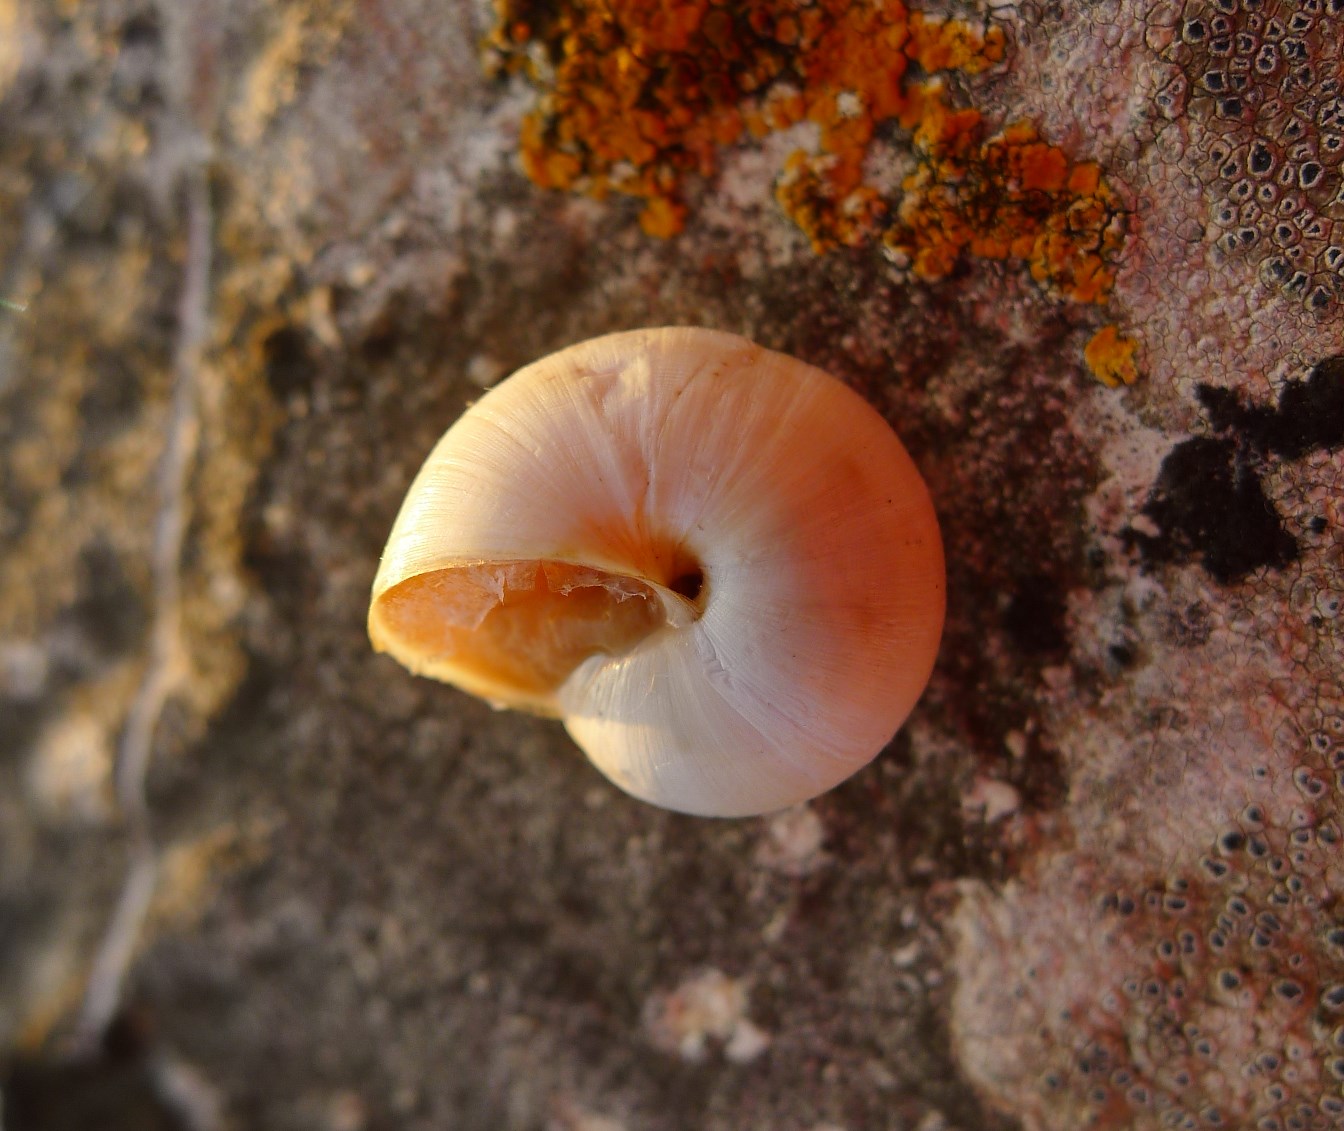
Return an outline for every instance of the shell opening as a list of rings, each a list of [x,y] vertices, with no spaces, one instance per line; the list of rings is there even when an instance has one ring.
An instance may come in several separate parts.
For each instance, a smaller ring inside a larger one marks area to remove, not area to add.
[[[703,570],[697,566],[688,568],[686,572],[681,573],[670,581],[667,587],[673,592],[693,603],[699,599],[703,591],[705,579]]]
[[[664,584],[596,568],[555,561],[515,561],[454,566],[413,576],[385,590],[374,603],[370,625],[377,643],[415,671],[455,683],[498,704],[556,715],[555,693],[578,666],[593,655],[622,656],[663,626],[680,627],[700,616],[706,591],[704,570],[696,563],[684,566]]]

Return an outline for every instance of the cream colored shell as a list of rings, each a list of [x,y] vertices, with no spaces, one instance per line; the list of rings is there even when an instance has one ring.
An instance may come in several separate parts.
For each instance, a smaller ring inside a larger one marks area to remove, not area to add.
[[[843,384],[816,368],[727,333],[687,327],[617,333],[574,346],[521,369],[474,404],[436,445],[403,502],[374,583],[368,626],[373,644],[410,668],[506,706],[557,717],[605,776],[634,796],[686,813],[732,816],[765,813],[813,797],[852,775],[880,751],[911,711],[932,669],[944,615],[945,579],[938,524],[925,485],[897,437],[874,409]]]

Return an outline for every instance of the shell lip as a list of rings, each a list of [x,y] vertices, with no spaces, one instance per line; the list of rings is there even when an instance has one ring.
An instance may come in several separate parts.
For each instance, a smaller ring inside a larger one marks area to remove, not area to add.
[[[399,580],[379,575],[369,609],[366,629],[375,652],[388,654],[416,674],[448,682],[501,708],[514,708],[549,717],[562,716],[562,689],[579,667],[594,659],[616,663],[658,632],[686,630],[706,613],[710,590],[706,570],[697,562],[677,561],[682,568],[664,584],[644,571],[597,563],[595,555],[549,555],[535,560],[466,559],[414,571]],[[545,623],[552,627],[540,635],[551,644],[531,647],[518,629],[520,623]]]

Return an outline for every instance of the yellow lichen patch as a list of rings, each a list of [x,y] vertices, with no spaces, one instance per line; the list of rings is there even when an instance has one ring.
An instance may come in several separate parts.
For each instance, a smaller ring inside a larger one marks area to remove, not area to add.
[[[34,500],[30,513],[9,537],[0,558],[0,640],[33,640],[75,599],[79,588],[78,549],[91,536],[99,536],[112,545],[148,526],[147,514],[136,508],[133,521],[120,523],[111,518],[126,497],[118,493],[127,482],[141,487],[152,474],[157,451],[156,422],[149,413],[106,447],[84,449],[88,437],[81,408],[95,387],[98,358],[115,352],[142,379],[148,400],[163,383],[162,357],[136,336],[152,286],[153,256],[145,246],[130,246],[115,259],[96,263],[72,259],[60,276],[31,291],[35,305],[65,312],[80,322],[81,334],[61,333],[58,322],[32,314],[14,322],[15,352],[24,359],[11,372],[23,375],[40,394],[32,397],[28,425],[14,442],[0,449],[0,476],[8,481],[8,489]],[[82,457],[91,472],[75,491],[64,488],[71,470]]]
[[[27,987],[31,1006],[21,1015],[14,1040],[14,1050],[31,1055],[38,1053],[48,1041],[56,1027],[77,1008],[86,988],[88,973],[77,965],[78,956],[71,945],[53,944],[43,956],[34,975],[32,971],[25,972],[30,981],[37,984]]]
[[[124,661],[111,666],[103,678],[73,687],[61,710],[42,728],[23,771],[24,798],[49,825],[57,829],[101,825],[110,821],[116,811],[113,791],[114,749],[124,721],[125,704],[130,701],[141,675],[139,663]]]
[[[1107,325],[1100,329],[1091,339],[1085,348],[1084,359],[1095,377],[1108,387],[1113,388],[1134,383],[1138,375],[1135,360],[1137,344],[1133,339],[1122,336],[1115,325]]]
[[[793,153],[777,185],[776,198],[819,253],[881,241],[893,259],[924,279],[947,275],[963,255],[1024,261],[1037,281],[1058,296],[1084,302],[1102,301],[1114,280],[1108,264],[1121,241],[1120,208],[1095,163],[1076,161],[1023,122],[990,137],[979,110],[949,106],[940,73],[978,74],[1005,58],[1003,29],[913,12],[897,0],[756,0],[732,6],[706,0],[572,0],[544,8],[519,0],[497,0],[499,20],[488,44],[496,68],[524,72],[549,90],[523,123],[520,140],[523,168],[539,186],[603,196],[613,189],[645,200],[640,224],[651,235],[666,237],[681,231],[688,211],[683,196],[688,177],[713,174],[721,147],[807,121],[819,127],[819,151]],[[877,131],[889,122],[910,131],[918,166],[892,200],[864,181],[864,164]]]
[[[20,47],[21,43],[18,5],[12,0],[0,0],[0,97],[6,92],[18,72],[21,61]]]
[[[173,845],[163,853],[160,861],[158,883],[150,910],[151,919],[160,927],[183,929],[193,925],[224,878],[243,869],[259,865],[267,859],[274,823],[263,820],[254,820],[246,824],[227,824],[214,828],[195,839]]]
[[[274,30],[264,49],[248,72],[242,98],[232,113],[232,124],[238,140],[245,145],[255,145],[278,112],[295,99],[302,67],[323,61],[330,55],[352,15],[352,7],[347,0],[325,0],[314,5],[310,12],[298,6],[281,9]]]

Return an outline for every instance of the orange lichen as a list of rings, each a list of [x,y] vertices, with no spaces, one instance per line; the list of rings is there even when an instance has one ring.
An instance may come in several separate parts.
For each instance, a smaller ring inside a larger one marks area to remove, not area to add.
[[[1122,336],[1115,325],[1106,325],[1096,332],[1085,347],[1084,360],[1096,378],[1108,387],[1113,388],[1134,383],[1138,375],[1135,359],[1137,344],[1134,340]]]
[[[1003,59],[1005,44],[1002,29],[991,25],[982,37],[973,27],[959,21],[942,19],[915,12],[909,15],[910,42],[906,53],[927,72],[946,70],[962,70],[975,75]]]
[[[949,106],[939,72],[980,73],[1005,57],[1003,29],[912,12],[896,0],[754,0],[729,6],[718,0],[570,0],[543,8],[523,0],[497,0],[499,20],[488,44],[500,69],[524,71],[551,89],[525,120],[520,137],[524,169],[538,185],[602,196],[612,189],[644,200],[641,224],[650,235],[672,236],[685,225],[685,181],[715,172],[719,148],[808,120],[820,129],[818,152],[791,155],[775,196],[819,252],[880,241],[894,260],[924,279],[947,275],[963,255],[1026,261],[1033,278],[1059,296],[1082,302],[1102,301],[1114,280],[1109,265],[1121,239],[1120,207],[1094,163],[1074,161],[1022,122],[989,137],[979,110]],[[877,130],[889,122],[912,132],[918,166],[892,201],[864,181],[864,163]]]
[[[1119,204],[1093,162],[1071,163],[1062,150],[1041,140],[1033,125],[1019,122],[982,141],[984,124],[978,110],[947,111],[933,91],[927,94],[923,117],[915,130],[915,149],[921,164],[903,183],[904,195],[894,224],[882,238],[889,253],[919,277],[938,278],[948,274],[963,253],[991,259],[1024,259],[1033,278],[1052,292],[1079,303],[1105,300],[1115,279],[1110,264],[1122,241]]]

